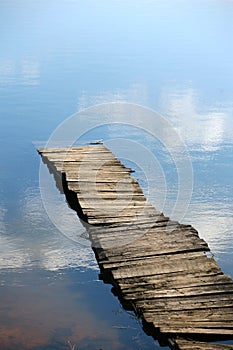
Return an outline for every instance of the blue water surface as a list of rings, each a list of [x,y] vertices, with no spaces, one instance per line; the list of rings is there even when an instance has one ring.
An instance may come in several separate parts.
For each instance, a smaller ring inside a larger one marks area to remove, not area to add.
[[[0,175],[0,296],[0,350],[11,350],[17,349],[34,350],[69,349],[72,344],[76,344],[77,349],[89,350],[106,349],[160,349],[159,344],[143,332],[139,321],[130,313],[123,310],[118,301],[111,293],[111,287],[98,280],[98,269],[90,245],[83,234],[84,229],[74,213],[69,209],[63,196],[57,190],[52,177],[50,186],[53,191],[50,198],[51,207],[66,229],[66,236],[54,224],[41,198],[39,176],[40,159],[35,149],[44,145],[56,127],[74,113],[97,104],[116,102],[128,102],[154,109],[163,115],[186,145],[193,169],[193,189],[191,201],[182,222],[192,224],[209,244],[211,250],[224,272],[233,275],[233,83],[233,2],[229,0],[133,0],[50,0],[0,0],[0,155],[1,162]],[[128,159],[124,161],[136,168],[135,176],[152,202],[170,216],[179,188],[176,165],[168,153],[166,147],[134,127],[134,125],[116,128],[103,126],[84,135],[79,142],[86,143],[95,139],[102,139],[107,142],[113,138],[130,140],[143,145],[158,160],[166,183],[166,198],[165,205],[159,202],[161,188],[155,178],[154,192],[148,191],[147,180],[143,170]]]

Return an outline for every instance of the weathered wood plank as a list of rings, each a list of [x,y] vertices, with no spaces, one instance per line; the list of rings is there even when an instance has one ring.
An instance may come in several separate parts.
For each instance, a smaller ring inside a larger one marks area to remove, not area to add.
[[[199,342],[190,340],[180,339],[176,339],[175,344],[176,342],[176,344],[180,350],[222,350],[233,350],[233,345],[223,344],[212,344],[204,342]]]
[[[160,319],[163,320],[165,319],[169,321],[174,320],[182,320],[186,321],[193,319],[196,321],[201,321],[212,320],[217,321],[222,320],[227,321],[231,320],[233,312],[233,309],[228,307],[222,308],[224,307],[215,307],[217,308],[194,309],[189,310],[175,311],[171,310],[162,312],[158,310],[156,312],[156,310],[152,312],[145,312],[144,315],[147,318],[148,322],[152,322]]]
[[[123,293],[130,293],[135,291],[142,292],[149,289],[164,290],[168,290],[176,286],[177,289],[181,289],[187,287],[187,286],[192,287],[200,287],[208,285],[213,285],[228,283],[232,283],[231,278],[225,275],[219,274],[218,275],[209,273],[208,275],[202,274],[201,273],[195,274],[191,274],[187,273],[182,275],[176,274],[173,276],[161,275],[156,275],[152,277],[139,279],[137,281],[137,285],[134,280],[132,283],[124,281],[117,281]]]
[[[148,299],[137,301],[137,307],[143,312],[141,313],[148,312],[153,312],[156,310],[163,312],[166,311],[177,311],[195,309],[204,310],[212,308],[233,308],[233,293],[226,293],[222,294],[195,296],[191,296],[187,297],[183,296],[172,298],[168,297],[160,298]]]
[[[208,336],[215,335],[224,336],[222,335],[228,336],[232,336],[232,329],[229,329],[225,327],[222,327],[221,324],[215,328],[208,328],[206,324],[201,327],[189,326],[185,326],[182,322],[177,325],[160,325],[159,330],[163,333],[172,335],[173,334],[177,335],[178,334],[183,334],[190,335],[188,334],[197,335],[201,336],[200,335],[204,334]]]
[[[137,302],[146,298],[149,300],[156,298],[165,298],[185,297],[198,296],[201,298],[202,295],[213,295],[217,294],[219,295],[232,292],[233,294],[233,285],[229,283],[223,283],[219,284],[212,284],[200,286],[186,287],[188,286],[176,288],[176,287],[164,290],[158,289],[148,289],[143,291],[139,291],[123,292],[124,298],[127,300],[136,300]]]
[[[201,255],[196,258],[189,257],[191,258],[178,259],[178,261],[162,262],[158,261],[158,264],[153,265],[147,261],[143,264],[135,267],[135,268],[130,267],[120,268],[116,270],[112,270],[112,274],[115,279],[120,279],[124,278],[145,276],[159,274],[163,274],[182,271],[193,272],[197,272],[208,267],[213,267],[218,268],[218,266],[214,259],[209,259]]]
[[[145,263],[148,264],[155,266],[156,271],[158,271],[156,267],[157,266],[163,264],[166,264],[166,266],[169,264],[175,264],[173,263],[183,264],[186,259],[190,260],[197,257],[199,262],[199,258],[203,258],[208,260],[208,259],[204,254],[202,251],[195,251],[193,252],[186,252],[178,254],[166,254],[150,256],[145,259],[142,258],[129,261],[113,262],[103,263],[101,262],[104,268],[107,268],[112,270],[117,268],[123,271],[124,268],[131,269],[138,268],[142,266],[144,266]],[[194,261],[195,265],[196,261]],[[160,266],[159,266],[159,270],[160,270]]]

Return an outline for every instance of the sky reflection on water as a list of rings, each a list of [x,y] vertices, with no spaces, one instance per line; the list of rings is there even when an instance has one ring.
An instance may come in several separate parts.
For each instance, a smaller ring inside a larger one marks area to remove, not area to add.
[[[83,349],[95,349],[95,344],[103,348],[128,349],[149,349],[155,344],[139,331],[140,326],[134,331],[135,323],[124,311],[119,313],[121,329],[108,327],[115,324],[115,313],[110,310],[120,307],[117,300],[112,296],[108,287],[97,281],[98,271],[95,260],[85,236],[83,227],[56,188],[53,177],[49,176],[49,191],[50,207],[65,235],[51,222],[41,201],[38,176],[40,159],[35,150],[35,146],[44,145],[56,127],[67,118],[78,111],[96,104],[110,102],[130,102],[154,109],[164,115],[185,142],[192,161],[194,180],[192,200],[183,221],[192,224],[206,240],[224,271],[233,275],[233,121],[233,69],[232,65],[233,59],[233,2],[225,0],[175,0],[172,6],[170,1],[150,0],[122,1],[116,0],[89,0],[29,1],[1,0],[0,5],[0,136],[1,140],[0,197],[0,268],[1,286],[0,321],[1,325],[0,342],[8,342],[3,350],[11,350],[21,348],[35,350],[67,349],[67,338],[73,340]],[[177,194],[177,171],[174,163],[161,145],[134,130],[108,128],[100,129],[86,135],[85,143],[93,139],[127,138],[142,143],[156,158],[158,167],[152,169],[157,175],[149,194],[147,180],[144,173],[138,169],[135,174],[146,194],[155,205],[169,215]],[[88,325],[85,329],[82,323],[84,319]],[[104,303],[98,302],[103,297]]]
[[[20,217],[8,224],[8,232],[5,227],[2,228],[1,243],[0,268],[13,268],[34,267],[43,268],[49,271],[53,271],[69,267],[85,267],[97,269],[93,253],[90,247],[90,243],[85,241],[85,245],[79,245],[74,243],[66,237],[59,233],[47,217],[41,199],[39,190],[28,188],[20,207]],[[54,210],[59,211],[59,217],[61,217],[66,228],[67,235],[80,234],[85,231],[78,219],[76,214],[68,207],[64,199],[57,196],[58,200],[53,205]],[[82,237],[79,242],[82,243]]]

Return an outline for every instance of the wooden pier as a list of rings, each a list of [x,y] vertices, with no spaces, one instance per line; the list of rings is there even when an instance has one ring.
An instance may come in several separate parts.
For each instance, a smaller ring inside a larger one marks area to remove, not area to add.
[[[223,339],[233,339],[233,282],[231,278],[223,273],[213,257],[209,257],[207,253],[209,249],[207,243],[198,236],[198,232],[191,225],[183,225],[168,218],[154,208],[146,199],[138,183],[130,175],[131,169],[126,168],[103,144],[77,147],[40,149],[39,152],[45,162],[56,177],[60,177],[67,200],[71,207],[76,210],[81,219],[85,222],[100,269],[102,277],[106,282],[112,283],[115,291],[125,308],[133,309],[137,316],[142,318],[145,331],[173,349],[187,350],[192,349],[198,350],[233,349],[233,345],[220,344]]]

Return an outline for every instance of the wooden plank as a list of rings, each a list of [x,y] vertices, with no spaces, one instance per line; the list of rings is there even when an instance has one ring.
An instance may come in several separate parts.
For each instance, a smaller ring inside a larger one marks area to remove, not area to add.
[[[180,271],[195,272],[200,271],[200,269],[208,267],[213,267],[218,268],[218,266],[214,259],[209,259],[204,256],[200,255],[196,258],[192,258],[176,259],[179,261],[164,262],[158,261],[158,263],[152,265],[152,263],[147,261],[143,264],[138,265],[134,267],[129,266],[124,268],[120,268],[116,270],[112,270],[112,274],[115,279],[119,279],[131,277],[136,277],[152,275],[159,274],[159,275],[173,272],[175,273]]]
[[[160,325],[159,329],[161,333],[168,334],[173,334],[178,335],[185,334],[188,336],[189,334],[202,336],[200,335],[204,334],[207,336],[212,336],[216,335],[228,337],[226,336],[232,336],[232,329],[224,328],[226,327],[212,328],[207,328],[206,325],[199,327],[185,326],[184,323],[180,323],[180,324],[176,326],[172,325],[173,326],[167,325]]]
[[[151,242],[151,245],[147,245],[144,243],[146,238],[142,237],[141,233],[137,232],[135,235],[135,241],[133,238],[133,242],[128,244],[126,247],[121,247],[117,248],[114,255],[110,249],[102,254],[99,261],[101,265],[105,264],[106,268],[108,268],[108,264],[119,264],[134,260],[143,259],[151,256],[166,255],[184,253],[194,251],[202,251],[204,252],[209,251],[209,247],[202,240],[194,239],[186,239],[182,240],[182,236],[180,240],[177,239],[175,242],[165,241],[160,247],[160,241],[158,238],[158,245],[154,247],[153,243],[156,242],[156,236],[150,238]],[[92,241],[101,240],[109,236],[106,234],[100,235],[96,234],[92,237]],[[111,236],[116,239],[125,235],[128,237],[127,232],[120,233],[118,231]],[[122,252],[120,254],[120,248]]]
[[[169,297],[149,299],[140,300],[136,302],[137,306],[141,311],[142,313],[147,312],[155,312],[155,310],[160,310],[161,312],[173,310],[171,311],[178,311],[194,309],[205,310],[211,308],[233,308],[233,293],[221,294],[208,295],[196,296],[192,296],[184,297],[186,296],[174,297]]]
[[[233,312],[233,307],[222,307],[210,308],[206,308],[201,310],[197,309],[185,310],[175,311],[171,310],[162,312],[159,310],[151,312],[145,312],[144,315],[148,322],[157,322],[160,318],[163,322],[164,319],[169,321],[173,320],[177,321],[178,320],[190,321],[194,320],[195,322],[211,320],[217,321],[222,320],[227,321],[231,320]]]
[[[159,298],[176,297],[183,296],[188,297],[198,295],[200,296],[210,294],[219,294],[228,292],[233,292],[233,287],[232,283],[224,283],[224,281],[220,281],[215,284],[213,280],[212,283],[210,281],[208,285],[198,284],[190,286],[186,285],[180,286],[174,287],[176,286],[170,286],[170,287],[166,285],[166,288],[158,288],[157,285],[148,285],[147,288],[131,288],[125,289],[127,288],[122,288],[122,293],[126,299],[135,300],[140,301],[138,300],[143,300],[146,298],[150,299],[153,298]]]
[[[170,264],[183,264],[188,258],[190,262],[194,257],[195,261],[192,263],[196,264],[196,258],[198,258],[198,262],[201,257],[203,261],[203,257],[206,261],[208,259],[204,254],[202,251],[196,251],[194,252],[188,252],[177,254],[166,254],[150,256],[145,259],[144,260],[142,256],[141,259],[136,259],[129,261],[121,261],[114,262],[102,263],[104,268],[107,268],[112,270],[116,268],[121,270],[121,272],[124,268],[128,269],[130,268],[134,269],[135,267],[138,268],[142,266],[146,263],[151,265],[156,266],[160,265],[159,267],[159,271],[163,271],[160,269],[161,264],[168,266]]]
[[[223,344],[212,344],[205,342],[199,342],[191,340],[180,339],[176,339],[175,342],[178,347],[179,350],[194,350],[192,349],[199,350],[233,350],[233,345]]]
[[[43,154],[50,153],[67,152],[78,151],[83,153],[86,152],[96,153],[99,152],[109,153],[109,152],[104,145],[93,146],[89,145],[84,145],[86,146],[81,146],[63,147],[46,148],[42,148],[38,149],[38,152],[43,155]]]
[[[143,292],[144,290],[153,289],[159,290],[162,289],[168,290],[175,287],[181,289],[188,286],[191,287],[200,287],[208,285],[208,286],[214,284],[232,283],[231,278],[225,275],[219,274],[214,273],[214,274],[209,273],[208,275],[199,273],[197,274],[192,274],[184,273],[180,275],[178,274],[168,276],[167,275],[155,275],[151,277],[147,278],[138,279],[136,284],[135,281],[129,284],[129,281],[117,281],[123,293],[130,293],[134,291],[139,291]]]
[[[134,300],[138,301],[148,299],[161,298],[159,299],[166,298],[184,297],[198,296],[201,298],[202,295],[213,295],[218,294],[218,295],[227,293],[232,292],[233,294],[233,284],[227,284],[221,283],[223,284],[212,284],[200,286],[187,287],[187,286],[180,288],[175,287],[168,289],[164,290],[158,289],[149,289],[142,291],[136,291],[126,292],[128,291],[123,292],[123,295],[126,300]]]

